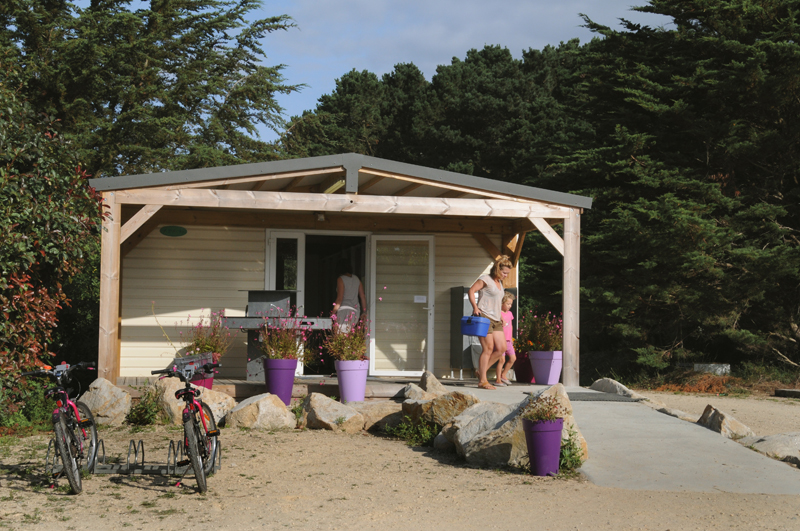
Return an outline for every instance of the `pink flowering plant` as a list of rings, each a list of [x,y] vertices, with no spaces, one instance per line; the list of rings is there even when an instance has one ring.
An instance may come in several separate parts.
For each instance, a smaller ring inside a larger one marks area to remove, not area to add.
[[[560,314],[556,315],[550,312],[545,313],[533,310],[521,314],[518,326],[518,336],[515,344],[520,352],[535,351],[557,351],[562,350],[563,340],[563,320]]]
[[[367,354],[370,327],[367,319],[354,316],[352,322],[337,323],[335,314],[332,316],[334,323],[324,340],[322,348],[335,359],[340,361],[363,360],[368,359]]]
[[[185,346],[178,353],[178,357],[186,356],[204,353],[212,353],[212,360],[215,364],[226,353],[232,342],[231,334],[228,327],[224,324],[225,318],[224,311],[215,312],[212,311],[208,317],[201,315],[198,323],[190,327],[186,333],[182,331],[179,333]]]
[[[260,331],[259,338],[261,351],[270,359],[296,359],[302,361],[306,343],[311,328],[303,323],[305,317],[297,315],[296,308],[294,312],[290,310],[287,315],[278,317],[264,317],[264,325]]]

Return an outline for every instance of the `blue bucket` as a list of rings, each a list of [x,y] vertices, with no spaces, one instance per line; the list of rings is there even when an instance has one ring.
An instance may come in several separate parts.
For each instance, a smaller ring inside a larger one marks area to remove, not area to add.
[[[463,316],[461,319],[461,335],[482,337],[486,337],[489,329],[490,323],[489,319],[484,317],[468,316]]]

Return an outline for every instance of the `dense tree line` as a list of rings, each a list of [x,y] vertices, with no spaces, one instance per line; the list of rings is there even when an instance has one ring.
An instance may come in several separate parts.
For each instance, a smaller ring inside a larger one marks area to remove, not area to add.
[[[601,37],[581,46],[576,40],[539,51],[527,50],[519,60],[497,45],[467,52],[466,58],[440,67],[429,82],[413,64],[402,64],[381,78],[369,72],[352,71],[340,77],[333,92],[320,98],[317,108],[293,119],[282,141],[292,157],[352,151],[507,181],[593,196],[595,205],[582,219],[582,362],[583,368],[638,365],[660,369],[686,359],[799,363],[800,317],[800,118],[800,2],[793,0],[654,0],[637,10],[670,16],[673,24],[661,29],[627,23],[618,31],[585,21]],[[534,294],[534,302],[552,309],[559,307],[560,258],[541,238],[530,237],[525,246],[522,291]]]

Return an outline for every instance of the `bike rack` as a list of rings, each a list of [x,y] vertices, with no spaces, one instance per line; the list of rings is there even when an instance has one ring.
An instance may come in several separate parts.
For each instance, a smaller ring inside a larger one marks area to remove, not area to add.
[[[175,476],[182,476],[189,472],[193,472],[190,464],[184,465],[179,465],[179,456],[182,462],[188,459],[184,454],[183,441],[170,441],[166,464],[145,464],[145,454],[143,441],[130,440],[126,464],[105,464],[105,449],[103,444],[103,454],[101,459],[98,450],[98,457],[94,469],[94,474],[148,475]],[[222,451],[221,444],[218,439],[213,470],[215,472],[221,469],[221,455]]]

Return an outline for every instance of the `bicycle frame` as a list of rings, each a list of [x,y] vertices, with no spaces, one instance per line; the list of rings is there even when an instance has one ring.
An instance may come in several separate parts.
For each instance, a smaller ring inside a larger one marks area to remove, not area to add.
[[[45,390],[45,397],[52,398],[56,401],[57,406],[52,415],[52,422],[54,425],[59,422],[61,415],[68,415],[72,414],[77,422],[83,436],[86,438],[87,434],[77,406],[69,397],[67,392],[61,385]],[[84,451],[83,441],[78,441],[80,445],[80,452]]]

